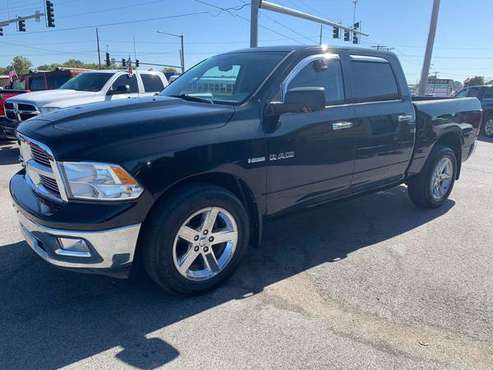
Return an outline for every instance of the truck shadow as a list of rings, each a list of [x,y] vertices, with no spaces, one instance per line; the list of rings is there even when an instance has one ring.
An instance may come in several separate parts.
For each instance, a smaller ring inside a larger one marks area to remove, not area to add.
[[[181,355],[179,349],[151,334],[156,331],[233,300],[248,299],[272,284],[328,262],[327,268],[341,259],[350,258],[351,253],[366,247],[393,248],[375,244],[395,237],[430,222],[448,212],[456,204],[451,199],[440,209],[425,211],[417,209],[408,201],[404,186],[353,200],[337,203],[270,221],[266,228],[265,240],[261,247],[251,250],[232,279],[214,291],[197,297],[175,297],[164,294],[146,279],[136,282],[123,281],[62,271],[49,266],[32,253],[24,242],[0,246],[0,334],[0,356],[3,368],[28,368],[35,364],[37,368],[59,368],[109,350],[118,352],[113,355],[127,365],[139,368],[153,368],[168,363]],[[408,250],[412,251],[414,245],[408,245]]]
[[[480,136],[478,139],[480,141],[489,143],[493,143],[493,137]]]
[[[0,142],[0,165],[7,165],[14,164],[18,163],[19,151],[17,145],[13,143],[9,142]]]

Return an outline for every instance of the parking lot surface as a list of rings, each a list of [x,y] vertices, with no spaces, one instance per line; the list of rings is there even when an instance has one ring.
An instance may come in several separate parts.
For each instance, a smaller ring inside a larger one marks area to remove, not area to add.
[[[263,246],[252,249],[233,278],[213,292],[197,297],[173,297],[165,294],[147,280],[132,282],[63,271],[50,266],[36,256],[22,240],[8,193],[8,179],[19,167],[17,160],[18,152],[14,145],[0,145],[0,369],[69,367],[150,368],[160,367],[209,369],[234,368],[493,368],[493,141],[481,140],[473,157],[464,165],[461,179],[443,208],[430,211],[419,210],[408,201],[405,186],[353,200],[340,202],[268,222]]]

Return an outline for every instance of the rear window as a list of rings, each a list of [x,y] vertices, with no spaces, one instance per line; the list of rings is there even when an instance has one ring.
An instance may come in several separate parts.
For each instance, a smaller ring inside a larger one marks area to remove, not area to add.
[[[351,78],[351,84],[353,99],[360,102],[369,101],[375,101],[390,100],[399,98],[398,86],[390,64],[386,62],[352,61],[351,64],[352,69]]]
[[[30,90],[33,91],[45,90],[45,83],[44,76],[40,75],[41,76],[35,76],[30,78]]]
[[[142,81],[144,85],[144,88],[145,92],[160,92],[164,89],[164,85],[159,75],[153,74],[141,74]]]
[[[63,73],[65,74],[61,74],[49,75],[47,77],[47,81],[48,89],[57,89],[60,87],[72,77],[67,73]]]

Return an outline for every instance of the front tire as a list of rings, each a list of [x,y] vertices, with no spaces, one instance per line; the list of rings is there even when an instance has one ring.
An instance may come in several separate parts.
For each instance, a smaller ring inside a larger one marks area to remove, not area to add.
[[[249,226],[248,215],[243,205],[234,194],[222,188],[208,185],[191,185],[186,189],[157,205],[144,227],[142,242],[144,267],[150,278],[163,288],[174,293],[187,294],[197,294],[213,288],[229,277],[235,270],[246,250],[249,242]]]
[[[447,147],[438,146],[432,152],[428,160],[420,174],[413,178],[408,183],[408,193],[412,202],[418,207],[430,209],[442,206],[448,198],[453,188],[457,174],[457,159],[454,151]]]

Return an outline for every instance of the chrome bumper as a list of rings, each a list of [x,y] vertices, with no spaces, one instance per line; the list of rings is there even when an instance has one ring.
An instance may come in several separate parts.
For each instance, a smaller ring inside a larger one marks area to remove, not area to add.
[[[128,268],[133,261],[138,237],[141,225],[140,224],[100,231],[81,231],[63,230],[48,228],[28,220],[22,213],[17,212],[21,230],[29,246],[42,258],[49,263],[62,268],[88,270],[105,274],[113,271],[117,272]],[[84,248],[69,249],[64,246],[63,241],[83,241]]]

